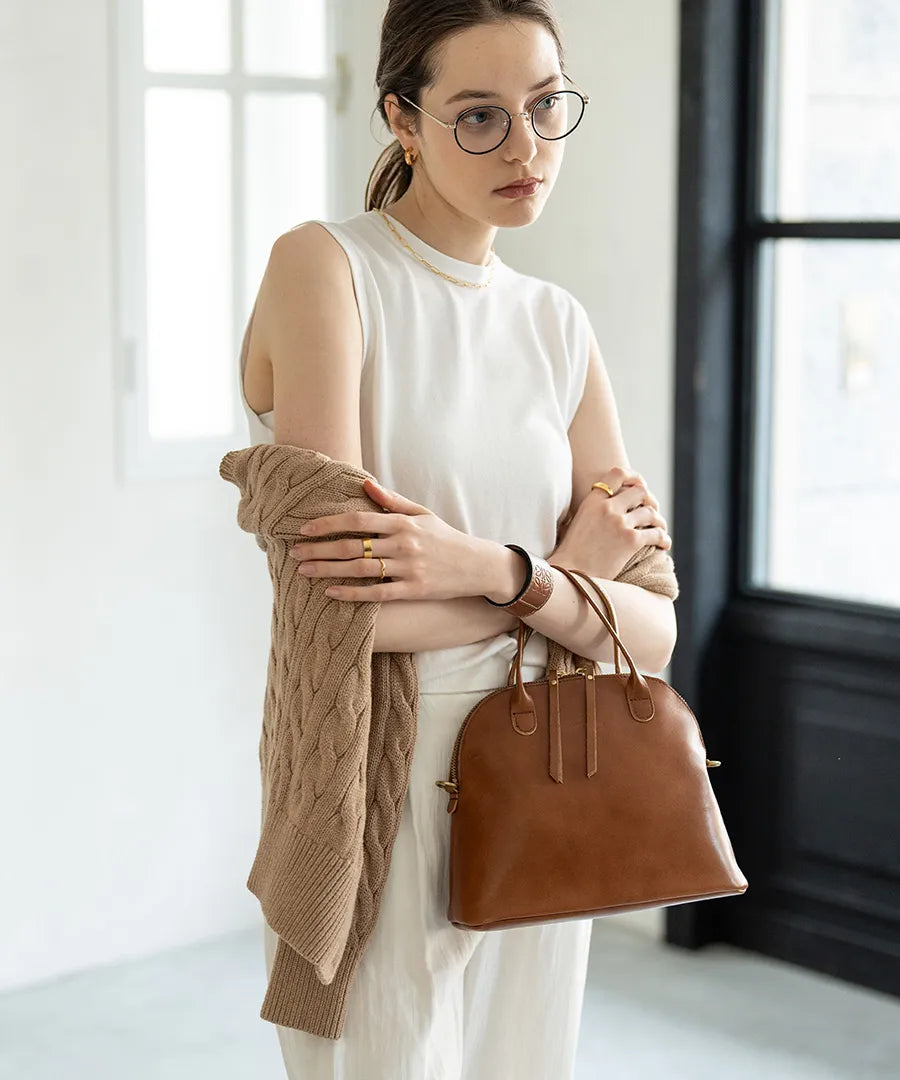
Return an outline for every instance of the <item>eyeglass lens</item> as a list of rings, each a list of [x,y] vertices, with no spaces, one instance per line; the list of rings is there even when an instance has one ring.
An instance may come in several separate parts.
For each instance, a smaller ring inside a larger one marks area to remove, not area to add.
[[[466,112],[459,118],[456,129],[457,140],[463,149],[475,153],[485,153],[497,147],[506,136],[509,125],[509,115],[498,106],[480,106]],[[584,110],[584,101],[580,94],[567,90],[554,93],[538,102],[533,112],[533,122],[536,133],[547,139],[559,139],[570,133],[577,126]]]

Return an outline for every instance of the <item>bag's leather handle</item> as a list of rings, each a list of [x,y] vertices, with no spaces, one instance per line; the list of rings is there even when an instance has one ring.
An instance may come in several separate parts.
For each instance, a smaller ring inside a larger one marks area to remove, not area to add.
[[[614,606],[605,591],[591,578],[582,571],[571,568],[589,582],[603,599],[609,619],[617,633],[619,628]],[[598,661],[572,653],[577,666],[588,666],[592,669],[595,675],[600,673]],[[522,650],[526,646],[535,628],[530,626],[520,619],[518,630],[520,634],[524,633],[524,639],[522,643]],[[613,652],[615,673],[622,674],[621,659],[618,643],[614,641],[614,648]],[[514,664],[511,664],[507,680],[507,685],[512,685],[514,678]]]
[[[626,691],[630,711],[634,719],[644,722],[652,719],[655,709],[650,688],[643,674],[639,672],[629,652],[620,638],[617,630],[574,574],[585,578],[598,592],[601,588],[587,575],[580,571],[572,571],[564,567],[551,564],[554,568],[559,570],[568,577],[597,613],[625,657],[630,670]]]
[[[575,575],[582,578],[599,591],[599,588],[590,576],[579,570],[571,569],[553,564],[549,564],[553,567],[566,575],[597,613],[625,657],[631,669],[635,671],[635,666],[629,652],[622,642],[618,634],[617,624],[613,625],[612,621],[598,606],[596,602]],[[600,593],[606,603],[605,594]]]
[[[617,634],[619,629],[614,606],[607,593],[598,585],[596,581],[584,572],[575,568],[568,568],[574,573],[585,579],[603,599],[609,620]],[[534,631],[534,627],[530,626],[520,619],[518,630],[520,635],[525,634],[521,646],[523,651]],[[614,639],[614,658],[615,674],[622,674],[621,659],[618,640]],[[584,660],[593,666],[595,675],[598,670],[597,662],[573,653],[577,660]],[[507,685],[512,685],[514,674],[514,664],[511,664]],[[580,588],[576,582],[576,587]]]
[[[614,606],[608,595],[594,579],[581,570],[574,568],[568,568],[573,573],[577,574],[591,585],[604,601],[608,617],[617,635],[619,628]],[[614,662],[616,674],[621,674],[620,654],[618,640],[614,637]]]
[[[635,720],[646,722],[656,714],[650,687],[645,678],[638,670],[629,652],[619,636],[617,628],[600,608],[576,575],[583,577],[598,591],[605,603],[609,603],[608,598],[590,577],[581,571],[575,571],[550,563],[552,568],[559,570],[567,576],[596,612],[625,658],[630,670],[626,687],[626,696],[631,714]],[[534,712],[534,705],[522,679],[522,665],[525,637],[524,629],[530,629],[520,620],[517,638],[517,653],[514,661],[515,679],[515,692],[513,698],[512,707],[514,715],[527,715]]]
[[[568,568],[573,573],[577,574],[591,585],[604,601],[609,620],[618,635],[619,627],[614,606],[606,591],[591,577],[581,570],[574,568]],[[619,643],[618,639],[614,638],[614,662],[617,675],[621,673]]]

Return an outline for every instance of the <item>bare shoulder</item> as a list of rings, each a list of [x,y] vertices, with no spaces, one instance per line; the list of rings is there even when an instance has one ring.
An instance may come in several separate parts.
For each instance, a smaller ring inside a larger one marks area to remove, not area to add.
[[[348,258],[342,246],[328,230],[316,222],[305,222],[278,236],[272,246],[260,291],[260,306],[273,311],[286,301],[293,302],[296,298],[292,293],[299,289],[305,293],[312,290],[318,295],[337,289],[334,300],[338,307],[346,309],[350,300],[355,302],[352,275]]]
[[[343,248],[331,232],[317,221],[306,221],[286,231],[277,237],[272,246],[272,254],[281,260],[307,266],[312,259],[319,270],[340,270],[345,267],[349,276],[349,264]]]
[[[259,321],[259,344],[271,361],[276,442],[309,447],[336,458],[361,465],[361,441],[359,423],[359,391],[363,343],[362,328],[349,262],[342,246],[329,231],[315,222],[306,222],[278,236],[272,246],[258,296],[256,317]]]

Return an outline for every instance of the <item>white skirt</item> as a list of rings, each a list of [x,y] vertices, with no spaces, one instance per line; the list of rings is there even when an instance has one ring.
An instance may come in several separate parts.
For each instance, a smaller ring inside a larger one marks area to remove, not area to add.
[[[453,743],[466,714],[488,691],[504,685],[517,642],[510,636],[508,646],[474,666],[441,679],[438,692],[420,684],[417,732],[409,784],[376,922],[351,987],[343,1036],[336,1040],[276,1024],[288,1080],[570,1080],[574,1071],[593,919],[569,920],[487,931],[457,929],[447,920],[449,837],[448,795],[434,781],[447,778]],[[266,973],[270,973],[278,938],[263,922]],[[530,663],[522,666],[525,681],[543,677],[546,668]]]

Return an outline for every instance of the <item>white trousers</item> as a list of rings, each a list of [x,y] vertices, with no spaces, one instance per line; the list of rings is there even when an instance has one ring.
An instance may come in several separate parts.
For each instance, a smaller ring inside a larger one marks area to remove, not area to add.
[[[504,685],[516,642],[511,637],[509,648],[478,666],[459,673],[459,689],[430,692],[420,686],[417,732],[409,784],[376,923],[351,986],[344,1031],[337,1041],[276,1024],[288,1080],[569,1080],[573,1076],[592,927],[592,919],[569,920],[489,931],[471,931],[454,927],[447,919],[450,816],[447,812],[448,795],[434,781],[447,778],[452,746],[465,715],[489,690]],[[278,937],[263,922],[266,969],[270,973]],[[544,668],[523,664],[523,679],[542,678]]]

